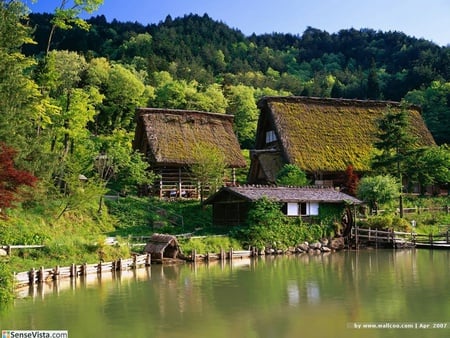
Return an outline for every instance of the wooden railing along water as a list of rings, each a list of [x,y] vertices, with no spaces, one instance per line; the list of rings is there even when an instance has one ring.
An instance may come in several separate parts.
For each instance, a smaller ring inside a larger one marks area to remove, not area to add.
[[[362,246],[389,247],[398,248],[413,247],[437,249],[441,248],[444,249],[450,249],[450,234],[449,229],[438,234],[420,234],[413,232],[401,232],[390,230],[382,230],[376,229],[355,227],[351,230],[349,247],[358,248]]]
[[[89,274],[101,274],[104,272],[112,272],[132,269],[136,269],[140,267],[151,265],[151,254],[144,254],[142,255],[135,255],[131,258],[127,259],[120,259],[116,261],[108,262],[101,262],[94,264],[84,264],[78,265],[72,264],[71,266],[63,267],[46,268],[42,267],[37,270],[33,268],[30,271],[15,273],[15,278],[16,286],[18,287],[26,285],[32,285],[36,283],[42,283],[51,280],[58,280],[64,278],[76,278],[81,276],[85,276]]]

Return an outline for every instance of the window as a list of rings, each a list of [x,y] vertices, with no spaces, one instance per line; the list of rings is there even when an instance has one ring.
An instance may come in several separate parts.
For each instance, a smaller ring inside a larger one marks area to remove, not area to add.
[[[305,216],[308,215],[308,203],[299,203],[300,214],[301,216]]]
[[[298,216],[299,214],[299,205],[296,203],[287,203],[287,216]]]
[[[277,139],[276,135],[274,130],[271,130],[266,132],[266,144],[276,141]]]
[[[291,203],[289,201],[283,209],[287,216],[318,216],[319,214],[319,203],[315,202]]]

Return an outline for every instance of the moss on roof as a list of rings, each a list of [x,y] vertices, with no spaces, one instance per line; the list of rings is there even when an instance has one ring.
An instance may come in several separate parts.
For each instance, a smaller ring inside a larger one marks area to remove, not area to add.
[[[290,163],[294,163],[304,170],[312,172],[317,171],[343,171],[350,163],[357,171],[364,171],[369,169],[370,160],[375,149],[373,145],[378,131],[378,121],[388,110],[401,110],[399,102],[312,98],[304,97],[266,97],[261,100],[259,105],[263,112],[271,114],[286,157]],[[436,145],[421,116],[420,108],[413,106],[408,106],[410,121],[411,133],[417,137],[418,145]]]
[[[228,115],[195,111],[143,108],[138,111],[138,124],[137,133],[144,133],[148,144],[148,149],[154,162],[161,165],[189,165],[193,163],[193,155],[197,144],[201,142],[216,147],[225,154],[228,167],[246,167],[246,162],[241,152],[239,144],[233,130],[233,115]]]

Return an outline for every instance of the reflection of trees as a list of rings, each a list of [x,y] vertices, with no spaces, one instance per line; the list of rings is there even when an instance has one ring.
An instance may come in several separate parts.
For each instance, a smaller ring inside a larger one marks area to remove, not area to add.
[[[86,326],[86,332],[94,336],[101,336],[101,330],[107,328],[116,336],[123,335],[162,337],[170,331],[169,337],[285,337],[304,335],[317,336],[340,336],[337,330],[345,331],[347,322],[368,321],[372,322],[393,321],[401,322],[445,320],[450,312],[450,298],[447,289],[450,271],[442,267],[448,267],[450,252],[402,250],[398,251],[380,250],[376,251],[341,252],[328,255],[270,256],[252,260],[242,266],[231,266],[229,262],[215,262],[193,265],[189,264],[168,266],[154,265],[143,275],[124,272],[109,280],[104,278],[94,287],[87,281],[77,280],[77,285],[69,292],[59,291],[58,297],[43,296],[42,303],[47,309],[40,311],[39,305],[19,314],[24,322],[47,323],[51,321],[74,332],[80,332],[80,326]],[[132,330],[123,321],[124,316],[131,321]],[[56,314],[50,319],[46,318],[50,308]],[[379,332],[366,332],[365,336],[379,336]],[[29,327],[19,321],[15,320],[18,326]]]

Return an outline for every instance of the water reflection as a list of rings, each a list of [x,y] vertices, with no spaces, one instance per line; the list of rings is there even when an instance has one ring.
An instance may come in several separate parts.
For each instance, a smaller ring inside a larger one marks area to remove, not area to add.
[[[3,328],[43,328],[68,329],[72,336],[103,336],[106,331],[109,337],[167,337],[167,331],[170,337],[289,337],[302,335],[340,337],[424,337],[414,332],[367,331],[362,335],[347,328],[349,322],[414,321],[447,321],[450,316],[450,296],[448,291],[450,253],[408,250],[400,251],[381,250],[377,251],[344,252],[327,255],[271,256],[254,259],[245,259],[165,266],[157,265],[134,271],[124,271],[114,274],[92,275],[82,278],[45,283],[21,290],[15,308],[0,319]],[[439,337],[440,332],[432,332],[433,336]]]

